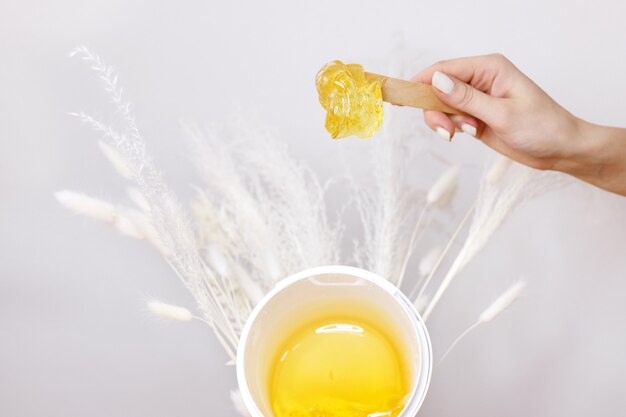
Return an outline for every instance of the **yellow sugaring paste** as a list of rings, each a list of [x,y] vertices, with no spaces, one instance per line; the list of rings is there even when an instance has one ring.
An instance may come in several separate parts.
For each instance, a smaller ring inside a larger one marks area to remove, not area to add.
[[[383,104],[381,86],[379,80],[366,78],[363,68],[360,64],[345,64],[337,60],[326,64],[318,73],[316,77],[316,85],[319,96],[319,101],[327,112],[325,127],[334,139],[353,135],[363,138],[369,138],[380,128],[383,116]]]
[[[314,321],[304,325],[288,336],[275,355],[269,378],[269,398],[274,417],[396,417],[404,407],[410,387],[410,379],[407,361],[385,333],[365,321],[339,316]]]

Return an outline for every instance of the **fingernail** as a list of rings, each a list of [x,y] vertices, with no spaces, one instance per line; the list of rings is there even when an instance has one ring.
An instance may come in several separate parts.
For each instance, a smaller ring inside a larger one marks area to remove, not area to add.
[[[441,127],[437,127],[435,130],[439,135],[447,141],[450,142],[451,139],[450,132],[445,129]]]
[[[432,85],[439,90],[444,93],[449,94],[452,90],[454,86],[454,83],[452,79],[443,73],[438,71],[435,71],[432,78]]]
[[[461,130],[465,133],[470,135],[474,137],[476,137],[477,131],[476,127],[475,127],[472,125],[467,123],[463,123],[461,126]]]

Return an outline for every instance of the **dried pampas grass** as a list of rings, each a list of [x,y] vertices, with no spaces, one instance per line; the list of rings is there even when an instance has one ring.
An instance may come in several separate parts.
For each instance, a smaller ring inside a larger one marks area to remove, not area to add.
[[[477,199],[471,209],[474,214],[468,234],[460,251],[433,296],[423,315],[426,321],[450,284],[464,268],[484,247],[490,238],[514,209],[522,202],[530,199],[547,191],[563,185],[565,181],[561,174],[533,169],[512,161],[499,159],[483,178]],[[459,230],[463,226],[464,222],[459,226]]]
[[[131,206],[110,203],[79,192],[64,190],[54,194],[58,201],[72,212],[106,223],[124,235],[150,242],[162,255],[193,296],[201,316],[196,316],[188,309],[153,300],[147,303],[149,310],[158,317],[179,321],[198,319],[209,325],[233,363],[241,330],[252,309],[279,279],[313,266],[346,263],[349,258],[358,266],[378,274],[400,287],[407,283],[415,306],[427,320],[453,281],[481,250],[510,213],[523,201],[564,183],[561,176],[524,167],[505,158],[499,160],[484,174],[477,196],[454,231],[422,255],[417,273],[410,272],[409,263],[426,235],[432,238],[440,229],[431,227],[439,214],[449,211],[458,189],[460,167],[447,162],[439,177],[430,185],[416,185],[413,159],[429,153],[418,146],[414,127],[402,125],[395,117],[397,109],[388,109],[380,136],[367,144],[368,173],[356,175],[350,168],[347,174],[351,194],[345,198],[359,217],[363,235],[355,244],[353,255],[341,253],[344,224],[339,213],[329,213],[325,200],[329,184],[323,184],[308,167],[290,157],[285,146],[268,130],[242,120],[203,129],[184,125],[199,180],[188,210],[181,205],[146,151],[146,145],[114,70],[85,47],[79,47],[71,54],[86,63],[101,81],[124,127],[116,129],[83,112],[71,113],[103,136],[98,146],[117,174],[129,182],[126,190]],[[479,316],[479,320],[457,338],[442,359],[474,328],[495,318],[519,296],[526,283],[521,282],[509,289]],[[437,288],[428,292],[447,256],[453,259]],[[236,409],[244,416],[248,413],[237,390],[230,395]],[[471,219],[465,240],[459,239]],[[462,248],[452,257],[455,243]]]
[[[131,110],[130,103],[125,100],[122,88],[118,86],[118,77],[113,68],[107,65],[97,56],[84,47],[79,47],[70,54],[86,62],[102,82],[125,126],[125,131],[117,131],[94,118],[81,112],[72,114],[103,135],[109,146],[105,154],[116,170],[126,173],[134,173],[133,177],[137,188],[140,192],[148,210],[145,214],[153,227],[165,258],[182,281],[195,297],[199,308],[227,352],[234,357],[238,339],[237,329],[241,326],[240,320],[232,320],[241,315],[237,312],[245,302],[236,299],[231,285],[215,277],[200,255],[193,230],[186,214],[169,188],[163,181],[160,173],[146,153],[146,146]]]

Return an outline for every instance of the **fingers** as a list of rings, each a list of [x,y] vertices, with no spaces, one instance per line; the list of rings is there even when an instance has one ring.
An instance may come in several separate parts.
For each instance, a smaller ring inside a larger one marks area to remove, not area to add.
[[[444,139],[450,141],[457,130],[459,130],[474,137],[478,137],[478,133],[483,129],[479,121],[469,116],[453,115],[448,115],[444,113],[436,111],[424,111],[424,119],[427,125]]]
[[[455,108],[463,111],[489,124],[492,119],[497,118],[499,110],[500,110],[503,104],[499,98],[490,96],[466,83],[460,80],[442,73],[444,72],[434,71],[432,78],[432,84],[435,92],[443,102]]]
[[[439,62],[425,69],[413,77],[412,81],[432,84],[434,93],[445,103],[468,114],[464,116],[452,116],[437,112],[425,112],[425,120],[430,127],[445,138],[447,132],[452,139],[456,127],[475,137],[481,137],[486,125],[501,125],[503,120],[507,120],[508,109],[507,100],[503,97],[508,97],[519,72],[512,63],[500,54],[455,59]]]
[[[483,125],[480,121],[470,116],[460,115],[451,115],[450,118],[454,123],[458,129],[467,134],[473,137],[477,138],[481,137],[478,135],[481,133]]]
[[[484,92],[488,92],[496,77],[500,74],[505,74],[510,72],[511,68],[514,68],[513,64],[500,54],[487,55],[463,58],[441,61],[426,68],[414,76],[411,80],[417,82],[430,83],[435,72],[438,71],[452,76]]]
[[[442,112],[436,111],[424,111],[424,119],[427,125],[444,139],[448,141],[451,141],[455,131],[456,126],[449,116]]]

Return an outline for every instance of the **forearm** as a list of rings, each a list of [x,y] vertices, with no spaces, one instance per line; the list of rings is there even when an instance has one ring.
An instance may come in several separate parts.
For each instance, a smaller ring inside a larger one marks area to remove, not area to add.
[[[626,196],[626,129],[620,128],[600,126],[577,119],[573,141],[574,145],[569,153],[554,166],[555,170],[562,171],[608,191]]]

